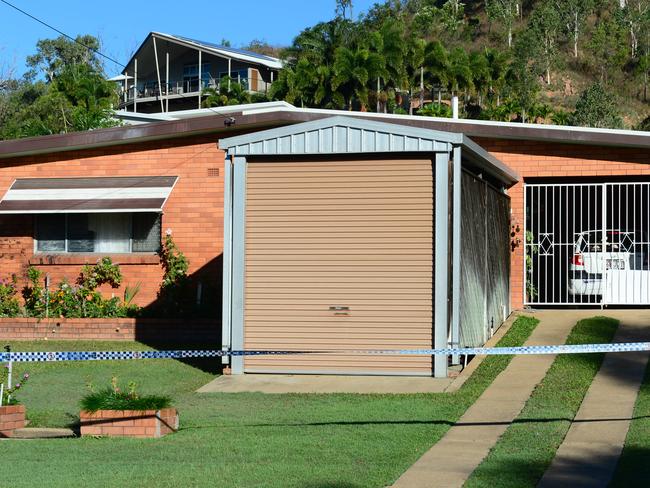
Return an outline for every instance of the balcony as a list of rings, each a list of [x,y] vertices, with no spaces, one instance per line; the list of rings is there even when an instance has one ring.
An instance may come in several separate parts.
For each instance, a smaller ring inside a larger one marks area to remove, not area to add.
[[[150,81],[138,83],[137,87],[132,85],[126,89],[122,88],[120,95],[120,105],[125,106],[131,104],[137,99],[138,102],[145,102],[156,101],[161,98],[166,99],[174,99],[194,97],[198,97],[204,90],[209,88],[219,90],[220,86],[219,80],[211,78],[208,80],[203,80],[199,81],[198,79],[177,81],[170,81],[168,84],[164,83],[159,84],[157,81]],[[251,93],[266,93],[271,85],[260,78],[255,79],[243,78],[231,80],[241,84],[243,88]]]

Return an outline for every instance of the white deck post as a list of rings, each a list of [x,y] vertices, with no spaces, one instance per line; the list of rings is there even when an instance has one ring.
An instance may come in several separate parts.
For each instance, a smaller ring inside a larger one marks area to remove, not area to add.
[[[156,68],[158,87],[159,93],[159,97],[161,108],[161,112],[165,112],[164,101],[162,95],[162,89],[160,72],[158,55],[157,51],[156,38],[157,37],[153,36],[153,41],[154,53]]]
[[[134,103],[133,108],[134,113],[138,112],[137,111],[137,94],[138,88],[137,90],[138,71],[137,73],[138,63],[137,58],[135,58],[134,63],[134,94],[133,99]]]
[[[200,49],[198,53],[199,54],[198,59],[198,107],[200,110],[201,106],[201,102],[202,80],[202,52]]]
[[[170,86],[169,81],[169,54],[170,53],[166,52],[166,75],[165,96],[165,112],[169,112],[169,90]]]

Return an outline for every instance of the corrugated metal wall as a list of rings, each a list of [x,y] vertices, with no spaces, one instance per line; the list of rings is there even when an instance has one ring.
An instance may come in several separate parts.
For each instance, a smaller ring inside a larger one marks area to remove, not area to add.
[[[429,348],[432,344],[433,208],[433,175],[431,160],[368,161],[248,162],[246,217],[246,270],[244,343],[245,349],[355,349],[378,348]],[[246,357],[244,371],[431,374],[431,357],[342,355],[338,356],[304,355],[300,356]],[[336,310],[330,307],[349,307]]]
[[[509,313],[509,285],[510,263],[509,221],[510,201],[508,196],[493,188],[484,181],[463,171],[461,198],[461,253],[460,346],[465,347],[481,346],[489,339],[491,331],[498,328]]]

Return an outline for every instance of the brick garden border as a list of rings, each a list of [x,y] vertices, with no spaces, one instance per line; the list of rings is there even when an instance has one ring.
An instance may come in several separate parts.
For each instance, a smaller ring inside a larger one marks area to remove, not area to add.
[[[7,405],[0,407],[0,438],[13,437],[14,431],[16,429],[20,429],[25,427],[25,405]]]
[[[220,344],[221,324],[218,319],[164,319],[142,318],[55,318],[43,319],[18,317],[20,318],[0,318],[0,336],[4,340],[83,340],[138,341],[162,344],[166,343],[201,344]]]
[[[141,438],[158,438],[178,430],[179,424],[179,417],[176,408],[165,408],[167,409],[138,411],[132,410],[99,410],[92,413],[85,411],[80,411],[80,431],[82,436],[132,437]]]

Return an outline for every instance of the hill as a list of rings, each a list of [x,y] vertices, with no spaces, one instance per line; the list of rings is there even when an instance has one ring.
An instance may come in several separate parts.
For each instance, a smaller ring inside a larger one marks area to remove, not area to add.
[[[349,16],[351,0],[337,0],[338,14],[334,20],[306,28],[283,53],[288,66],[274,87],[272,95],[298,105],[365,110],[418,112],[421,103],[432,102],[419,112],[427,115],[448,115],[447,99],[458,94],[466,117],[548,123],[573,123],[576,109],[596,112],[579,117],[595,126],[610,125],[637,128],[650,112],[647,89],[650,66],[650,0],[488,0],[464,3],[457,0],[392,0],[376,4],[354,21]],[[586,92],[603,93],[606,103],[594,108]],[[599,110],[612,111],[601,116]]]

